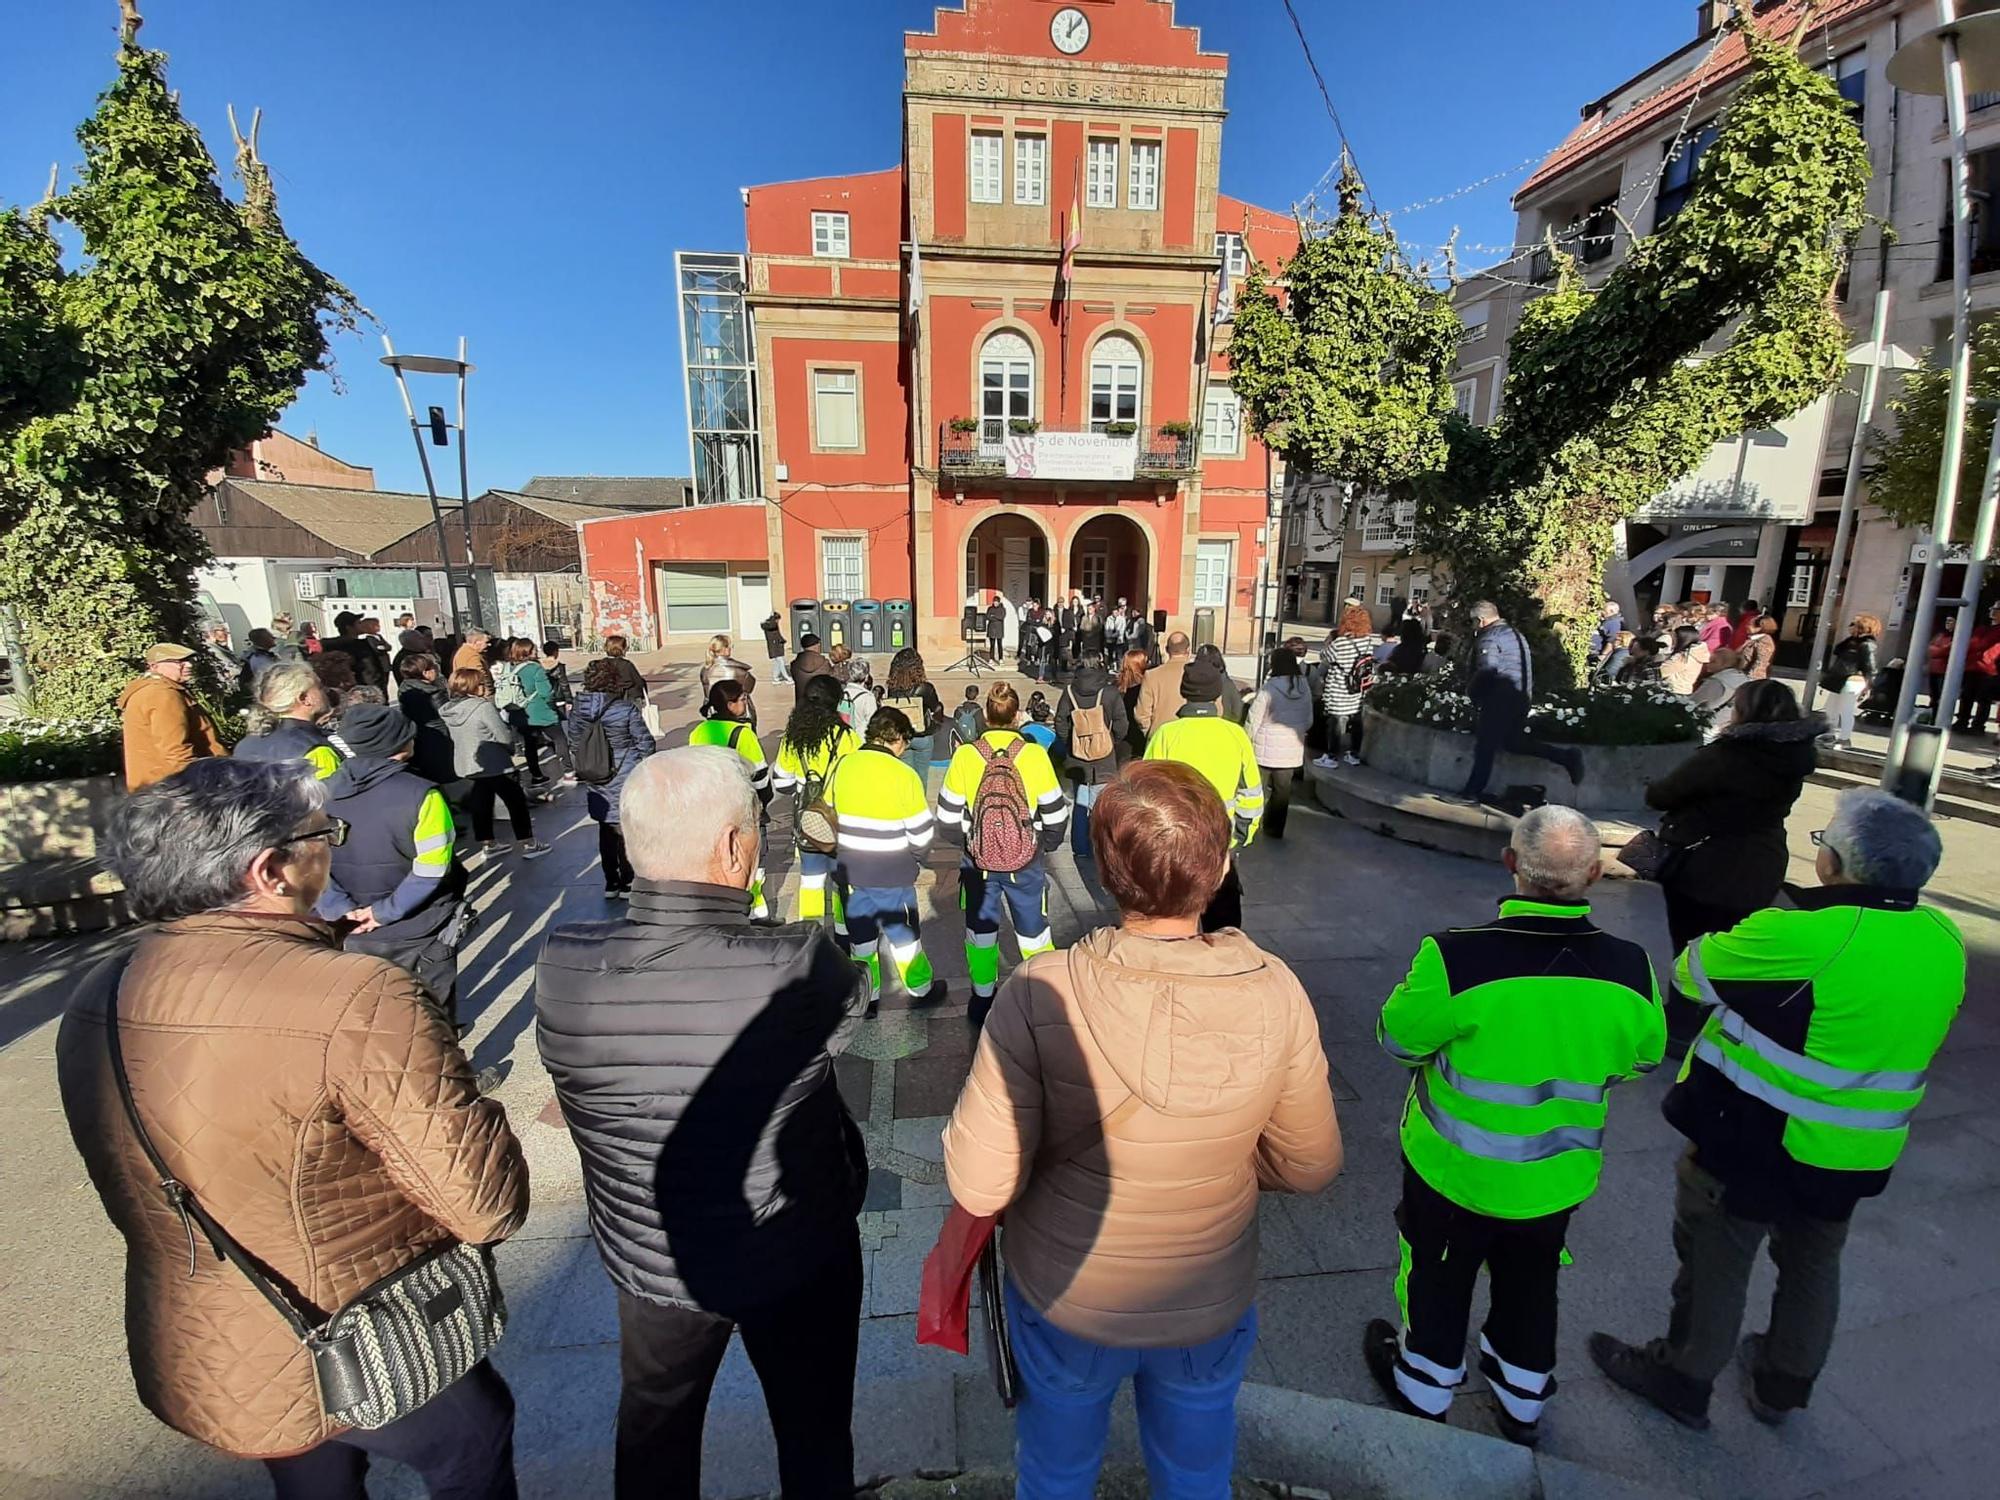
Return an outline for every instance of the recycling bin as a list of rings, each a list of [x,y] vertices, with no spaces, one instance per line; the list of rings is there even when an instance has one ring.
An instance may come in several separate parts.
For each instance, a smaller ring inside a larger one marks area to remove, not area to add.
[[[791,647],[794,652],[799,650],[804,637],[808,635],[823,635],[819,601],[815,599],[794,599],[789,606]]]
[[[890,650],[902,650],[914,644],[914,603],[906,598],[887,601],[885,611],[888,645]]]
[[[821,600],[819,608],[822,624],[823,649],[829,652],[836,646],[843,644],[853,645],[852,608],[846,600]]]
[[[855,632],[854,649],[861,652],[873,652],[880,649],[880,642],[884,638],[882,601],[864,598],[854,602],[852,607]]]

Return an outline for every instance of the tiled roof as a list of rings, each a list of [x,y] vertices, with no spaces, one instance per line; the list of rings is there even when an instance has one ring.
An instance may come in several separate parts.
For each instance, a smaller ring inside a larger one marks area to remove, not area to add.
[[[369,558],[433,522],[429,499],[422,495],[231,478],[223,486],[251,498],[342,551]],[[456,502],[444,507],[448,514],[457,512]]]
[[[1730,30],[1692,69],[1608,120],[1601,105],[1586,117],[1515,193],[1515,203],[1575,168],[1629,142],[1646,131],[1676,119],[1698,91],[1705,97],[1718,93],[1748,69],[1748,49],[1741,34]],[[1766,36],[1789,38],[1798,25],[1808,0],[1786,0],[1752,12],[1752,22]],[[1810,23],[1814,29],[1843,23],[1869,10],[1890,4],[1894,0],[1829,0],[1814,9]]]
[[[487,493],[499,499],[507,501],[567,527],[574,527],[578,522],[641,513],[643,508],[624,504],[587,503],[510,490],[492,490]],[[677,503],[663,508],[680,509]]]
[[[558,476],[535,476],[516,493],[603,508],[606,513],[674,509],[689,503],[693,480],[678,477]]]

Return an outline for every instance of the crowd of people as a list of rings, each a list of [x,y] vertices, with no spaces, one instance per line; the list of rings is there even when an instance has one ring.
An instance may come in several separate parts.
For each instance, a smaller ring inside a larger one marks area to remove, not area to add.
[[[1323,1192],[1345,1156],[1317,1016],[1297,976],[1244,929],[1242,859],[1260,837],[1281,837],[1318,708],[1353,754],[1347,703],[1381,672],[1430,673],[1451,650],[1412,619],[1385,640],[1361,612],[1321,648],[1316,693],[1304,641],[1282,643],[1253,694],[1183,634],[1091,655],[1089,631],[1045,642],[1067,673],[1055,702],[998,680],[948,708],[915,650],[897,652],[878,686],[866,659],[808,636],[770,674],[793,692],[760,736],[756,673],[716,636],[700,672],[703,716],[684,748],[664,749],[645,680],[614,637],[573,689],[558,647],[484,636],[388,651],[343,624],[319,651],[260,667],[250,734],[227,756],[182,687],[192,652],[156,647],[132,696],[188,753],[132,757],[106,848],[148,930],[80,987],[57,1043],[64,1110],[126,1253],[130,1359],[142,1401],[172,1428],[268,1466],[279,1497],[360,1497],[371,1454],[409,1463],[437,1495],[511,1498],[513,1396],[489,1362],[380,1427],[337,1422],[293,1318],[198,1238],[218,1221],[313,1326],[442,1246],[496,1244],[524,1221],[529,1187],[520,1145],[458,1044],[456,950],[471,919],[464,872],[489,849],[496,799],[531,859],[536,796],[583,784],[613,918],[554,928],[535,971],[536,1038],[581,1162],[592,1233],[619,1300],[616,1494],[698,1493],[707,1391],[736,1331],[765,1390],[786,1496],[851,1495],[867,1155],[831,1066],[894,983],[916,1007],[949,997],[925,936],[922,873],[940,836],[954,846],[975,1054],[943,1137],[945,1177],[958,1210],[1001,1227],[1022,1495],[1094,1494],[1115,1393],[1130,1378],[1155,1493],[1228,1495],[1238,1393],[1256,1341],[1258,1195]],[[1678,960],[1666,998],[1645,949],[1591,922],[1603,836],[1574,808],[1535,808],[1513,828],[1499,915],[1427,937],[1380,1012],[1379,1043],[1412,1077],[1400,1132],[1398,1315],[1359,1328],[1359,1357],[1398,1410],[1441,1422],[1467,1377],[1468,1318],[1482,1267],[1491,1287],[1477,1358],[1505,1436],[1532,1445],[1555,1387],[1556,1283],[1568,1227],[1598,1186],[1609,1090],[1688,1049],[1664,1111],[1689,1144],[1676,1174],[1674,1317],[1650,1344],[1593,1334],[1590,1354],[1610,1378],[1689,1426],[1704,1426],[1714,1382],[1739,1357],[1754,1414],[1773,1423],[1806,1404],[1832,1345],[1842,1240],[1859,1201],[1883,1191],[1966,985],[1963,939],[1920,895],[1943,851],[1923,813],[1878,791],[1849,792],[1815,842],[1819,887],[1778,908],[1785,830],[1819,731],[1784,685],[1745,676],[1726,730],[1650,791],[1675,868],[1661,875]],[[1490,604],[1474,610],[1481,755],[1525,747],[1526,644]],[[1048,869],[1066,846],[1119,918],[1057,952]],[[1765,1236],[1783,1268],[1767,1331],[1737,1345],[1750,1267]],[[774,839],[792,843],[798,908],[773,914],[766,869]],[[1021,956],[1003,984],[1002,926]]]

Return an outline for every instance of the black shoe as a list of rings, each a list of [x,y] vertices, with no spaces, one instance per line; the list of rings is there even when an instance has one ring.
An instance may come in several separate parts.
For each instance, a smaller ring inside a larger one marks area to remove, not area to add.
[[[949,995],[949,986],[941,980],[934,980],[928,990],[920,997],[911,998],[911,1008],[932,1009],[945,1002]]]
[[[1783,1424],[1790,1414],[1789,1409],[1772,1405],[1762,1399],[1758,1392],[1757,1367],[1760,1361],[1764,1334],[1750,1334],[1740,1342],[1737,1354],[1737,1362],[1744,1378],[1746,1403],[1755,1418],[1766,1425],[1775,1427]]]
[[[1370,1321],[1364,1330],[1363,1343],[1364,1363],[1393,1408],[1407,1415],[1442,1424],[1446,1421],[1446,1413],[1430,1414],[1417,1407],[1402,1393],[1395,1380],[1395,1367],[1400,1354],[1400,1339],[1395,1327],[1386,1320],[1377,1318]]]
[[[510,1059],[497,1064],[481,1069],[476,1076],[475,1081],[476,1092],[482,1096],[492,1095],[511,1073],[512,1063]]]
[[[1541,1433],[1539,1421],[1522,1421],[1511,1414],[1495,1389],[1494,1394],[1494,1410],[1499,1432],[1506,1440],[1531,1449],[1538,1445]],[[1496,1387],[1506,1379],[1497,1360],[1492,1356],[1481,1352],[1479,1368],[1490,1384]],[[1556,1384],[1552,1376],[1541,1394],[1544,1400],[1553,1395]]]
[[[1680,1424],[1701,1432],[1710,1426],[1706,1397],[1693,1389],[1694,1382],[1674,1371],[1652,1353],[1654,1346],[1636,1348],[1601,1331],[1589,1336],[1588,1347],[1593,1361],[1613,1382],[1650,1403]]]
[[[994,996],[980,996],[975,992],[971,998],[968,1011],[968,1023],[975,1032],[982,1029],[994,1003]]]

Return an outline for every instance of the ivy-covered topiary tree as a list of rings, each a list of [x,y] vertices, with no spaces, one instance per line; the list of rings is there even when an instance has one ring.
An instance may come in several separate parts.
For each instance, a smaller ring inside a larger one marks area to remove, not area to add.
[[[164,56],[139,47],[137,0],[124,0],[117,78],[78,133],[85,157],[76,186],[31,208],[0,211],[0,599],[17,617],[36,689],[35,710],[50,717],[100,717],[151,642],[194,639],[194,572],[211,554],[188,518],[210,471],[268,429],[312,371],[328,368],[328,331],[354,325],[359,309],[346,289],[312,264],[285,233],[253,129],[237,143],[241,203],[223,194],[214,161],[166,85]],[[75,227],[86,259],[77,270],[66,267],[52,229],[58,222]]]
[[[1602,581],[1619,523],[1697,466],[1715,443],[1777,422],[1821,396],[1840,377],[1848,336],[1831,300],[1843,255],[1860,227],[1869,169],[1862,137],[1832,83],[1740,18],[1753,62],[1700,166],[1687,204],[1593,290],[1559,252],[1555,287],[1527,307],[1512,342],[1501,409],[1493,425],[1480,429],[1452,415],[1438,418],[1443,462],[1388,477],[1419,495],[1416,548],[1447,566],[1458,603],[1490,597],[1579,674],[1603,598]],[[1288,420],[1330,428],[1347,418],[1309,365],[1281,406],[1255,386],[1244,394],[1255,423]],[[1263,322],[1237,326],[1235,357],[1257,366],[1286,347],[1265,307]],[[1341,452],[1338,434],[1293,435],[1281,452]],[[1410,451],[1435,451],[1419,438]],[[1707,349],[1727,329],[1725,346]]]
[[[1870,499],[1901,525],[1928,528],[1934,519],[1945,422],[1950,400],[1950,369],[1935,350],[1923,365],[1904,376],[1899,394],[1887,404],[1895,420],[1893,436],[1877,430],[1869,434],[1873,462],[1867,470]],[[1993,403],[2000,402],[2000,324],[1988,322],[1972,330],[1972,405],[1967,416],[1960,476],[1960,495],[1968,500],[1981,492],[1995,418]],[[1976,523],[1977,505],[1961,502],[1956,512],[1954,541],[1969,541]]]

